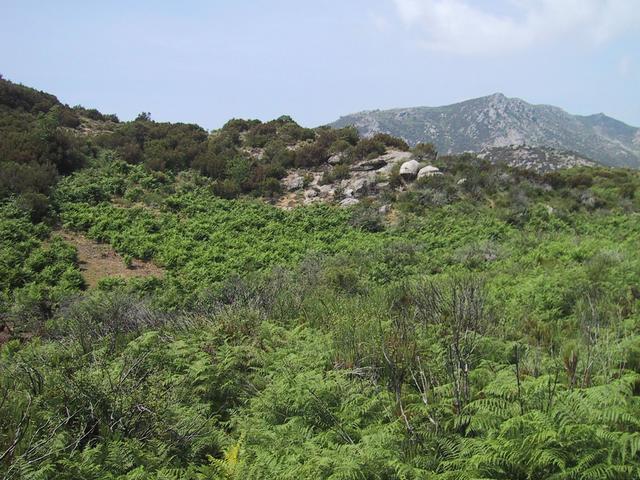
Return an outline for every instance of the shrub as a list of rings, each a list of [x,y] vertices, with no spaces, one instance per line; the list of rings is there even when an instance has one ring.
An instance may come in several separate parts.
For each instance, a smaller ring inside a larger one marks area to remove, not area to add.
[[[374,142],[378,142],[382,143],[385,147],[394,148],[398,150],[404,151],[408,151],[410,149],[408,144],[402,139],[391,135],[386,133],[377,133],[370,139]]]
[[[17,199],[17,206],[27,212],[34,223],[37,223],[43,220],[49,213],[49,200],[48,196],[35,192],[24,192]]]
[[[236,198],[241,192],[241,187],[235,180],[231,179],[227,179],[223,180],[220,180],[215,183],[213,187],[214,193],[220,197],[228,199]]]
[[[273,196],[281,193],[282,187],[280,183],[277,179],[272,177],[269,177],[262,181],[259,188],[261,193],[266,196]]]
[[[368,202],[361,202],[360,204],[356,205],[352,211],[352,214],[350,220],[350,224],[355,227],[370,232],[379,232],[384,230],[383,217],[376,207],[376,206]]]
[[[371,138],[367,139],[361,139],[358,143],[354,148],[354,156],[356,160],[360,160],[368,158],[374,158],[378,156],[383,155],[386,151],[386,147],[383,142]]]
[[[434,161],[437,156],[437,151],[435,147],[432,143],[418,143],[412,150],[412,154],[413,158],[420,162],[429,161]]]
[[[329,156],[327,149],[317,142],[304,144],[295,150],[295,166],[300,167],[310,167],[317,166],[323,163],[325,163]]]

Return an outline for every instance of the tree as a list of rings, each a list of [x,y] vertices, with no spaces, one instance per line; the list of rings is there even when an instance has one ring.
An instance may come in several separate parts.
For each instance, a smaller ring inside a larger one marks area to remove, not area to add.
[[[134,121],[138,122],[139,121],[151,121],[151,116],[150,112],[141,112],[135,119]]]
[[[437,156],[437,151],[435,147],[432,143],[418,143],[412,150],[412,154],[413,158],[420,162],[431,162],[435,160]]]

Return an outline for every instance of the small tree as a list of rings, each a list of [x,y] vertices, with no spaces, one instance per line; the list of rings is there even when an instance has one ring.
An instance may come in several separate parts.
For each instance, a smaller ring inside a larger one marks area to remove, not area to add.
[[[434,161],[437,157],[437,151],[435,147],[432,143],[419,143],[412,149],[412,154],[413,158],[419,162],[428,161]]]
[[[135,121],[151,121],[151,116],[150,112],[141,112],[135,119]]]

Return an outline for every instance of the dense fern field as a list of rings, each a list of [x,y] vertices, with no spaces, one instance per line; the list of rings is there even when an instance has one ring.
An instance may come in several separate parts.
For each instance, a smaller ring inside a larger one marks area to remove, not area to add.
[[[164,278],[122,280],[107,277],[93,290],[84,289],[75,252],[44,223],[36,223],[10,199],[2,204],[2,309],[15,337],[0,348],[0,464],[5,478],[179,478],[566,479],[637,478],[640,474],[640,345],[638,200],[628,196],[628,185],[638,186],[637,173],[610,170],[570,171],[543,178],[496,169],[487,173],[496,182],[463,192],[445,205],[426,204],[415,199],[443,186],[438,178],[394,199],[396,218],[384,218],[373,203],[346,210],[322,204],[286,211],[252,199],[224,200],[211,193],[210,181],[196,173],[155,172],[125,163],[105,152],[89,166],[61,180],[51,197],[60,226],[113,246],[121,255],[154,261],[168,272]],[[451,171],[469,178],[481,166],[451,159]],[[580,204],[585,174],[590,176],[589,192],[599,197],[598,206]],[[528,190],[527,203],[508,200]]]

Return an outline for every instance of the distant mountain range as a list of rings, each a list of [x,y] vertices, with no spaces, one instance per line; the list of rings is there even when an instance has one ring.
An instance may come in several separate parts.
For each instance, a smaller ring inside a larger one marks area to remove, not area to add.
[[[366,137],[381,131],[403,138],[411,145],[421,142],[433,142],[440,153],[461,153],[467,151],[481,152],[492,148],[516,145],[542,146],[575,153],[581,156],[607,165],[640,168],[640,130],[603,114],[585,116],[573,115],[557,107],[546,105],[534,105],[517,98],[507,98],[501,93],[440,107],[422,107],[367,111],[344,116],[330,125],[336,127],[353,125]]]

